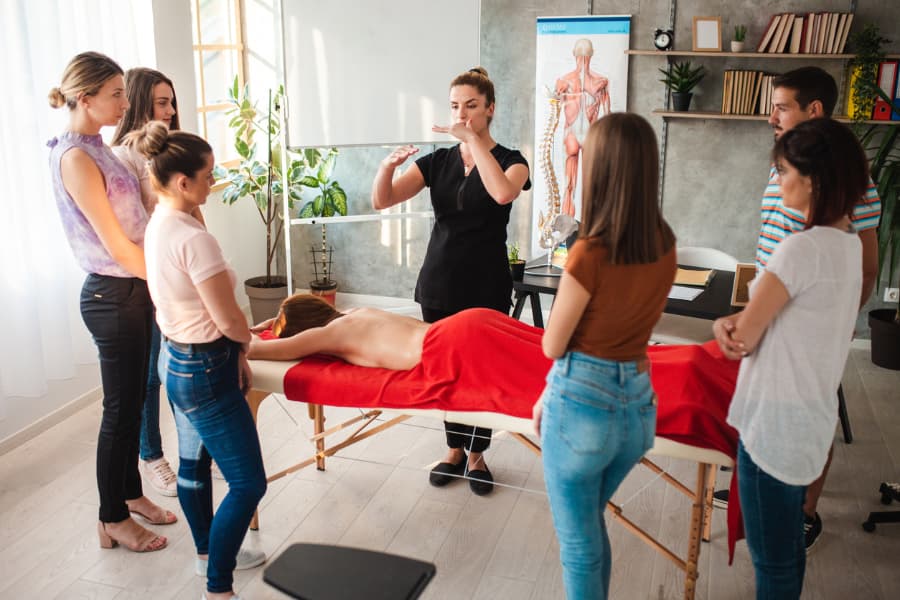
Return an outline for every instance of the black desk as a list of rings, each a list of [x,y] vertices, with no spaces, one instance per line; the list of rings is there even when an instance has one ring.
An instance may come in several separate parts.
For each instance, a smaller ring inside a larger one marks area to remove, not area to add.
[[[736,312],[739,308],[731,306],[731,297],[735,273],[731,271],[721,271],[717,270],[708,285],[701,294],[691,301],[668,298],[664,312],[697,318],[712,320]],[[554,277],[530,275],[526,273],[522,281],[514,281],[513,286],[515,297],[513,317],[519,320],[526,301],[530,299],[534,326],[543,327],[543,323],[539,293],[555,295],[558,289],[560,278]],[[545,264],[545,258],[530,261],[530,265]]]

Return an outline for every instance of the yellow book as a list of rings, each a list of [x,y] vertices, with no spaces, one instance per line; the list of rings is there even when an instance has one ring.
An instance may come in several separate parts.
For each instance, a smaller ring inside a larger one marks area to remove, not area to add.
[[[711,279],[715,271],[710,269],[704,270],[686,269],[678,267],[674,283],[677,285],[700,286],[706,286]]]
[[[847,116],[851,118],[851,119],[855,117],[857,112],[860,110],[855,98],[854,86],[855,82],[859,76],[861,71],[861,67],[854,67],[850,70],[847,97]],[[870,114],[865,118],[870,118]]]

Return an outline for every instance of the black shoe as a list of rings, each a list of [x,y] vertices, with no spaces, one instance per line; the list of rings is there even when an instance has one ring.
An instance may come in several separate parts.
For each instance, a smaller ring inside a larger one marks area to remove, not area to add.
[[[429,476],[429,481],[432,486],[439,487],[445,486],[452,481],[461,477],[465,471],[468,458],[464,455],[460,463],[456,464],[441,462],[432,469]]]
[[[822,521],[817,511],[812,519],[804,514],[804,522],[805,548],[808,553],[813,546],[814,546],[822,531]]]
[[[477,495],[484,496],[492,492],[494,488],[493,479],[492,475],[486,466],[485,469],[474,470],[470,470],[467,475],[469,479],[470,490]]]
[[[716,490],[713,495],[713,499],[712,503],[713,507],[723,509],[727,509],[728,505],[729,495],[729,489]]]

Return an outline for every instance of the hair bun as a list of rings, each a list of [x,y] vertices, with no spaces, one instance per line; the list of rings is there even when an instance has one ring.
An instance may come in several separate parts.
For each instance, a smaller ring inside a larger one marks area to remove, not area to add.
[[[52,108],[60,108],[66,104],[66,98],[65,96],[58,87],[52,87],[48,94],[48,99],[49,103]]]
[[[470,68],[468,72],[481,75],[487,78],[488,76],[489,78],[488,73],[486,69],[480,66]]]
[[[169,129],[160,121],[149,121],[145,126],[131,133],[126,136],[126,143],[132,146],[139,152],[148,158],[152,158],[158,155],[164,151],[168,143]]]

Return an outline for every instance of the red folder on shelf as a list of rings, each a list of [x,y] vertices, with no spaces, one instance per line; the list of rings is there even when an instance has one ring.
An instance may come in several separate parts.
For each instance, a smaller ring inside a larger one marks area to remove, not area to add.
[[[889,98],[893,99],[897,85],[898,64],[900,66],[900,61],[893,60],[880,62],[878,76],[878,85],[882,92]],[[875,100],[873,115],[873,120],[887,121],[891,120],[892,107],[889,102],[880,97]]]

